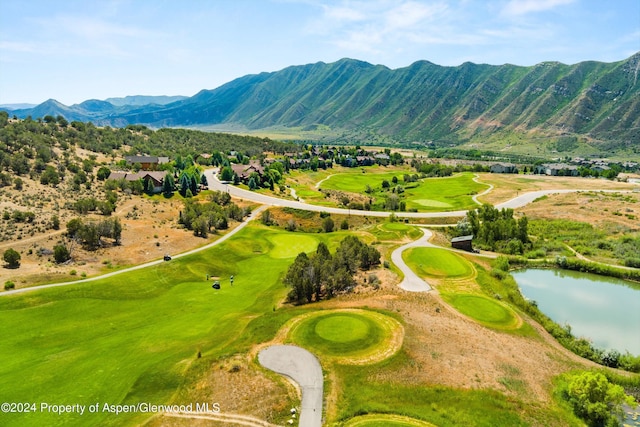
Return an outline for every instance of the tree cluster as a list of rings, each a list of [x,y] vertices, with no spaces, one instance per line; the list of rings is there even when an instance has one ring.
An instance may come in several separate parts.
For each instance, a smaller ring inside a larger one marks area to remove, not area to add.
[[[562,390],[562,395],[571,405],[576,415],[585,420],[588,426],[618,426],[618,417],[624,415],[623,404],[634,405],[634,399],[630,396],[626,395],[622,386],[610,382],[601,372],[582,372],[571,377],[568,383]]]
[[[451,176],[454,171],[454,167],[437,163],[427,162],[414,159],[411,164],[416,170],[418,172],[426,177],[440,177]]]
[[[530,241],[528,234],[528,221],[526,215],[519,219],[513,217],[513,209],[504,208],[500,210],[488,204],[484,204],[480,208],[468,211],[465,220],[458,225],[457,230],[457,235],[473,234],[475,242],[480,246],[486,249],[511,254],[523,254]]]
[[[356,285],[354,275],[360,270],[367,270],[380,263],[380,253],[372,245],[367,245],[354,236],[347,236],[341,242],[333,257],[324,243],[320,243],[315,253],[310,256],[303,252],[299,253],[294,262],[289,268],[284,279],[284,283],[291,288],[288,297],[289,301],[300,304],[308,303],[330,298],[339,293],[350,292]]]
[[[193,231],[195,236],[206,237],[210,233],[216,230],[228,229],[228,220],[231,219],[238,221],[242,221],[245,216],[249,214],[248,209],[242,209],[232,202],[229,194],[222,192],[213,192],[209,197],[209,201],[204,203],[190,199],[186,199],[184,203],[184,209],[180,212],[179,221],[185,228]]]
[[[66,234],[71,240],[79,242],[86,250],[94,250],[103,245],[102,238],[106,237],[113,239],[114,245],[119,245],[121,241],[122,226],[118,218],[107,219],[103,221],[84,221],[80,218],[75,218],[67,222],[67,229]]]

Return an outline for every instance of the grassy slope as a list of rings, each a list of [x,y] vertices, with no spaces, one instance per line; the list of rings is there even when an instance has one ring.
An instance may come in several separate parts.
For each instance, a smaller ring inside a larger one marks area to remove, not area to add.
[[[403,258],[409,267],[419,275],[429,277],[444,277],[457,278],[470,276],[474,271],[468,261],[454,253],[443,249],[437,248],[420,247],[410,249],[403,253]]]
[[[183,373],[199,350],[205,356],[225,355],[237,351],[236,341],[251,318],[271,310],[286,293],[280,282],[281,274],[298,250],[314,250],[317,242],[341,237],[340,233],[318,236],[299,235],[299,244],[290,246],[275,232],[256,226],[250,226],[224,245],[183,258],[106,280],[81,285],[44,290],[0,299],[0,336],[4,337],[0,349],[2,386],[0,390],[0,401],[47,402],[66,404],[168,402],[182,381]],[[41,414],[23,416],[0,414],[0,425],[52,425],[58,422],[92,425],[115,421],[109,414],[60,416]],[[222,290],[214,291],[206,280],[206,274],[222,277]],[[116,423],[126,422],[130,415],[120,415]],[[235,278],[234,287],[229,286],[228,277],[233,274]]]

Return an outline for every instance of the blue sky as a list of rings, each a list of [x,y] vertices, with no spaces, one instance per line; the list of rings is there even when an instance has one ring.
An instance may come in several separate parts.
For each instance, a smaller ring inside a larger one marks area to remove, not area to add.
[[[68,105],[86,100],[131,95],[192,95],[203,89],[212,89],[243,75],[278,70],[291,65],[333,61],[347,57],[395,68],[405,67],[418,60],[428,60],[439,65],[456,66],[466,61],[477,63],[531,65],[544,61],[558,61],[571,64],[586,60],[612,62],[625,59],[640,50],[640,0],[179,0],[0,0],[0,104],[24,102],[37,103],[53,98]]]

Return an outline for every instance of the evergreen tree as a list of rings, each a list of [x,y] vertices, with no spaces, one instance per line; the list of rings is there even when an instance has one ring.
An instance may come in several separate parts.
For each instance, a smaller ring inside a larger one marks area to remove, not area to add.
[[[5,251],[3,255],[3,259],[7,264],[9,268],[16,268],[20,266],[20,263],[21,257],[20,253],[15,250],[11,248],[10,248]]]
[[[257,185],[253,177],[251,177],[248,182],[248,186],[250,190],[255,190],[257,187]]]
[[[163,194],[168,197],[172,195],[175,188],[175,184],[173,176],[171,173],[167,173],[164,178],[163,183]]]

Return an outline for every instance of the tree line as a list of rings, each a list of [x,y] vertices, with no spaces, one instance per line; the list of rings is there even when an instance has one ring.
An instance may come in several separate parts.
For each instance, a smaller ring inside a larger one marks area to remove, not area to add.
[[[288,296],[290,302],[302,304],[331,298],[337,294],[352,291],[356,285],[354,277],[359,270],[367,270],[376,265],[380,264],[380,252],[372,246],[364,243],[354,236],[347,236],[340,243],[334,255],[331,254],[326,244],[320,242],[315,253],[310,256],[303,252],[299,253],[285,275],[284,282],[290,289]]]
[[[528,233],[528,220],[526,216],[523,216],[519,219],[514,218],[514,209],[506,208],[499,210],[493,206],[488,204],[483,204],[480,208],[468,211],[464,220],[459,223],[456,228],[455,234],[459,236],[473,234],[475,243],[483,249],[517,255],[523,254],[525,250],[530,247],[530,239]]]
[[[209,195],[209,201],[204,203],[188,199],[184,200],[184,209],[180,212],[178,222],[188,229],[193,231],[195,236],[206,237],[213,231],[227,229],[229,219],[240,221],[250,213],[250,209],[246,208],[241,208],[231,201],[231,197],[228,193],[216,191]]]

